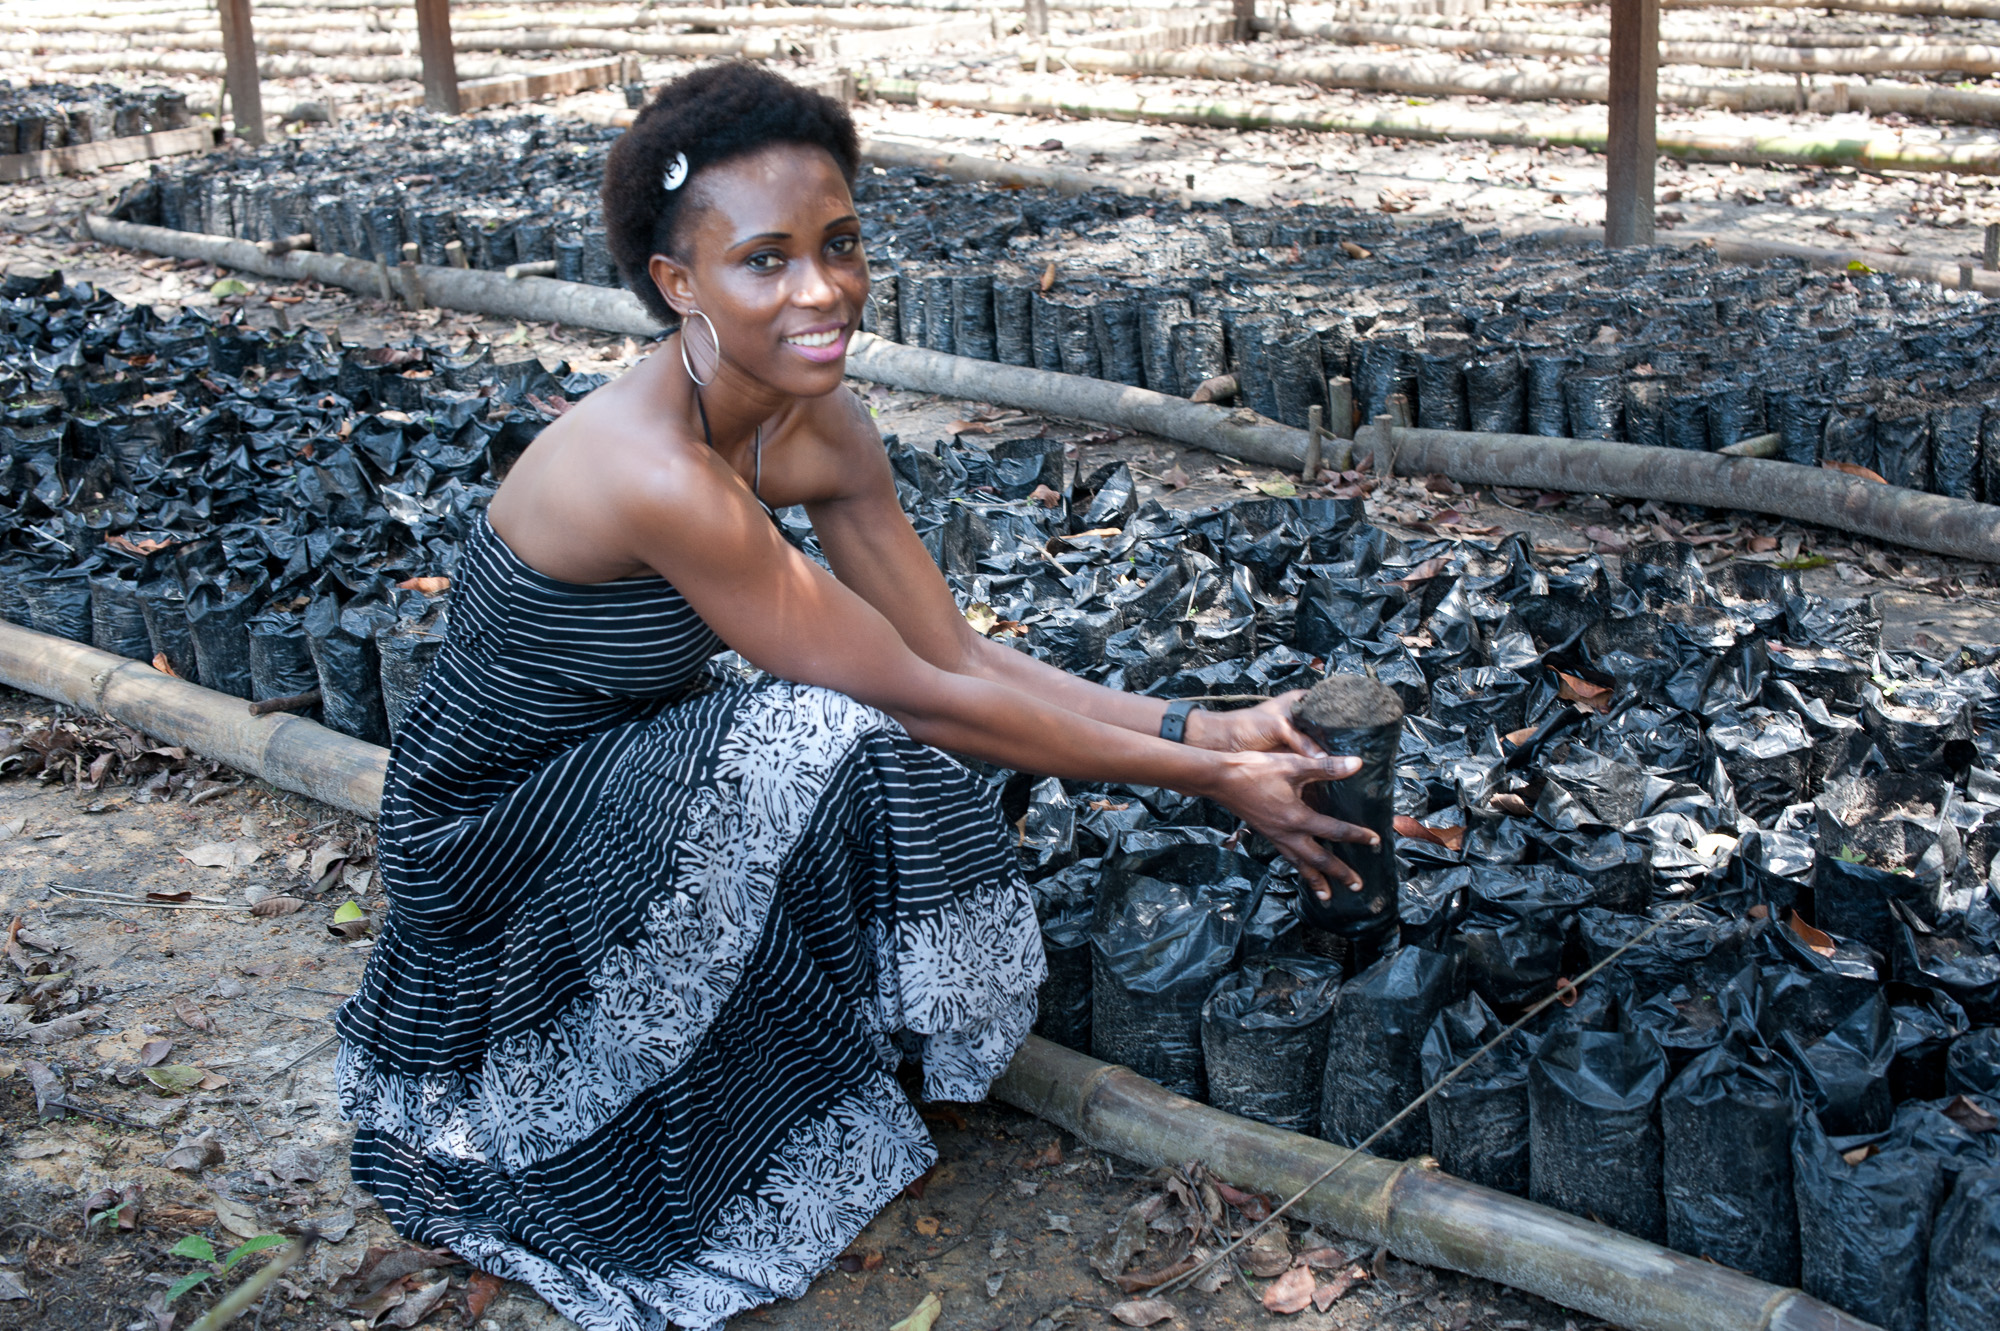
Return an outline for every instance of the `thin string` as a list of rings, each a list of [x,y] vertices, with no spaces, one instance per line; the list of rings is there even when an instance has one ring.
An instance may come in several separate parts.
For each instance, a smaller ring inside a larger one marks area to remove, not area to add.
[[[757,498],[759,503],[768,509],[761,499],[761,422],[755,428],[753,452],[753,497]],[[713,451],[714,447],[711,428],[698,387],[694,392],[699,416],[703,427],[705,443]]]

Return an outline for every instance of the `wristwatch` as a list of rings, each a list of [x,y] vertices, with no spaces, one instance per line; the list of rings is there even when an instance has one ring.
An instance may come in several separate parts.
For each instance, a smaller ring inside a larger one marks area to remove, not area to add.
[[[1192,701],[1180,700],[1169,704],[1163,717],[1158,734],[1163,739],[1174,742],[1184,742],[1188,716],[1197,707]]]

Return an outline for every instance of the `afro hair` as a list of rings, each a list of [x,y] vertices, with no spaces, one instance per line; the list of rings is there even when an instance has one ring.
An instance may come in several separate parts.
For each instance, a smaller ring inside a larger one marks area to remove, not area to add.
[[[663,186],[664,175],[678,153],[686,153],[690,182],[708,168],[783,143],[823,148],[832,156],[851,185],[861,160],[857,133],[847,111],[831,98],[800,86],[757,64],[733,62],[708,66],[668,84],[639,113],[631,129],[614,143],[606,162],[601,198],[608,249],[623,282],[664,325],[678,325],[679,317],[652,281],[647,265],[655,253],[677,254],[677,231],[690,191],[685,185],[670,191]]]

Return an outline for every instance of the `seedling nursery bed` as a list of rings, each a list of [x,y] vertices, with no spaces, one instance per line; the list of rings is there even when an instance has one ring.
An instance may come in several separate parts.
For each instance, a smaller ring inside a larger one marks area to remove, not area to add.
[[[1041,911],[1051,967],[1038,1032],[1233,1113],[1354,1145],[1537,1001],[1564,995],[1376,1146],[1807,1292],[1892,1331],[1987,1329],[2000,1291],[2000,920],[1989,885],[2000,813],[2000,648],[1965,647],[1949,660],[1886,648],[1870,603],[1806,594],[1792,570],[1737,562],[1709,572],[1685,544],[1637,546],[1611,571],[1598,557],[1537,553],[1526,540],[1402,539],[1369,523],[1359,500],[1264,497],[1182,514],[1141,498],[1124,462],[1085,474],[1047,437],[978,446],[888,439],[901,499],[971,622],[993,638],[1118,688],[1227,706],[1342,675],[1372,679],[1404,712],[1351,796],[1395,833],[1364,893],[1317,908],[1281,859],[1216,806],[1166,791],[989,773]],[[1445,225],[1405,231],[1343,209],[1196,209],[975,187],[893,171],[862,182],[879,276],[868,319],[879,333],[944,350],[1181,391],[1234,371],[1251,406],[1294,422],[1344,373],[1366,414],[1402,393],[1422,422],[1712,448],[1772,428],[1796,463],[1830,460],[1976,499],[1999,422],[1986,302],[1914,283],[1652,250],[1586,255]],[[601,377],[426,344],[341,346],[316,329],[260,333],[212,311],[130,307],[50,273],[0,283],[0,615],[384,743],[451,625],[450,582],[467,531],[514,456]],[[162,167],[122,203],[127,219],[266,240],[310,231],[317,247],[384,259],[454,243],[481,267],[547,259],[606,281],[588,202],[606,135],[526,117],[455,125],[407,117],[332,143]],[[1580,991],[1564,982],[1659,925]],[[819,556],[803,513],[782,512],[786,535]],[[393,134],[401,184],[373,160]]]

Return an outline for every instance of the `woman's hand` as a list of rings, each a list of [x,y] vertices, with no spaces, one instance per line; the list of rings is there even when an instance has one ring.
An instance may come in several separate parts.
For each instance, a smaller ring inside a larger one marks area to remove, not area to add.
[[[1322,900],[1331,900],[1334,881],[1353,891],[1361,890],[1361,880],[1352,868],[1319,843],[1326,840],[1379,846],[1381,840],[1372,830],[1318,814],[1305,804],[1301,794],[1307,785],[1350,777],[1360,769],[1360,759],[1251,751],[1235,753],[1225,760],[1214,788],[1204,792],[1272,842],[1297,869],[1309,888]]]
[[[1292,709],[1305,690],[1293,690],[1248,708],[1221,712],[1197,710],[1189,714],[1186,743],[1221,752],[1289,752],[1312,758],[1324,757],[1323,751],[1292,722]]]

